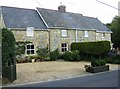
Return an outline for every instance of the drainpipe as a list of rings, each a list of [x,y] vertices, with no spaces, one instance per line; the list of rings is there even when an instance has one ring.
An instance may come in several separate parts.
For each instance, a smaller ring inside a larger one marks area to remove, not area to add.
[[[75,40],[75,42],[78,42],[78,38],[77,35],[78,33],[76,28]]]
[[[49,39],[48,37],[49,41],[48,39],[49,43],[48,41],[49,45],[48,47],[49,49],[49,53],[50,51],[50,44],[51,46],[50,41],[50,28],[48,31]]]

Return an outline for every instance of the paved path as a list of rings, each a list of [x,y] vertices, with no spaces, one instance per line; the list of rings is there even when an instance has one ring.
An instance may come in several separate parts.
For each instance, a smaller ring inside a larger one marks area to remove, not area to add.
[[[119,71],[115,70],[112,71],[104,72],[99,73],[86,76],[73,78],[66,79],[53,81],[45,82],[41,83],[37,83],[22,85],[16,87],[118,87],[118,71],[120,75],[120,69]]]

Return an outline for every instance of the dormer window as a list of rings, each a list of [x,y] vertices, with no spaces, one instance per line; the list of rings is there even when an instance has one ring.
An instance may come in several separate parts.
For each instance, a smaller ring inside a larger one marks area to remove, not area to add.
[[[61,29],[62,37],[67,37],[67,30],[62,30]]]
[[[84,37],[88,37],[88,31],[85,31],[84,33]]]
[[[34,28],[32,27],[27,27],[27,28],[26,32],[27,36],[34,36]]]

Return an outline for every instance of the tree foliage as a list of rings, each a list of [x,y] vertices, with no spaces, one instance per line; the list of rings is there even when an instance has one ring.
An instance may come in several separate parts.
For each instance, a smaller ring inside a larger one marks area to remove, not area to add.
[[[15,61],[15,39],[13,33],[9,30],[5,28],[3,28],[2,31],[2,65],[10,65],[15,63],[14,59]]]
[[[113,45],[116,49],[116,47],[120,47],[120,17],[118,16],[114,17],[114,18],[111,23],[105,24],[113,31],[112,35],[111,39],[112,37],[112,42],[115,44]]]

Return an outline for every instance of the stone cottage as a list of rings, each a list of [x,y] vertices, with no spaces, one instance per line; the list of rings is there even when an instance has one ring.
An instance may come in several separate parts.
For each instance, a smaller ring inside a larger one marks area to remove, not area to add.
[[[81,14],[76,13],[66,12],[66,7],[63,5],[62,5],[58,7],[58,10],[54,10],[42,8],[30,9],[21,8],[2,6],[0,8],[0,28],[5,27],[11,30],[13,33],[17,42],[22,41],[28,41],[33,42],[26,45],[26,55],[31,54],[36,54],[36,51],[38,47],[43,48],[47,47],[52,51],[58,48],[59,49],[61,53],[66,51],[70,51],[71,49],[70,47],[71,43],[76,42],[84,42],[99,41],[106,40],[111,42],[111,34],[112,32],[103,24],[96,18],[84,16]]]

